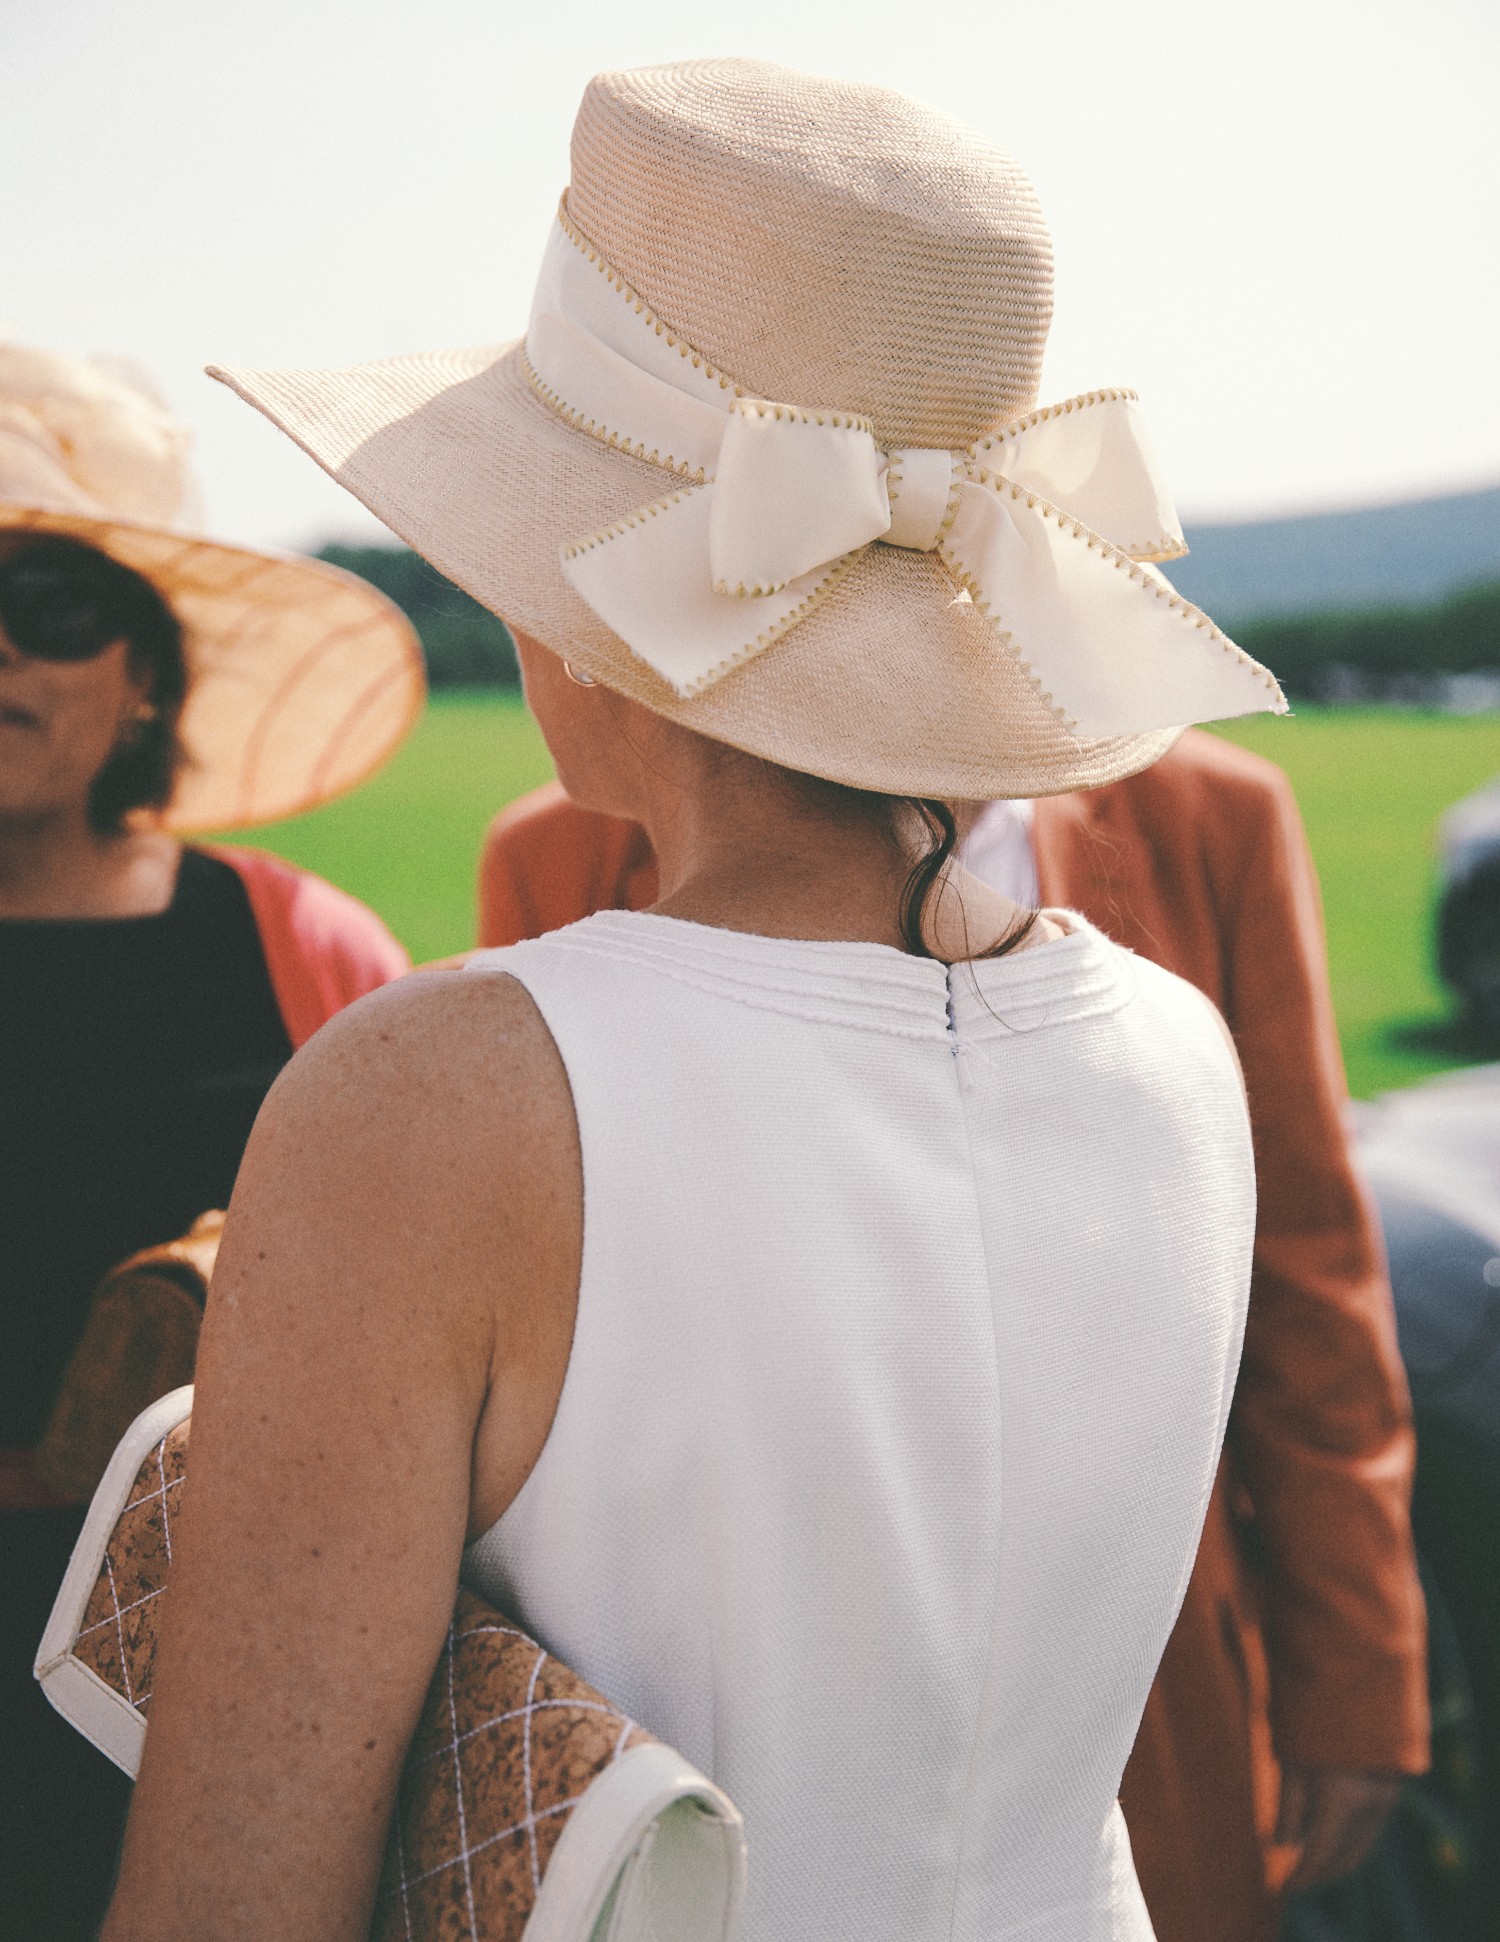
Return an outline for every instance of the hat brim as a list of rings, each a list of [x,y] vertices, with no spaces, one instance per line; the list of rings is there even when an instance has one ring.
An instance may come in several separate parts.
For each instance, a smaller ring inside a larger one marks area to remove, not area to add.
[[[986,620],[956,588],[937,557],[879,543],[866,547],[835,590],[772,646],[693,697],[682,699],[590,610],[563,576],[561,549],[659,498],[676,483],[670,475],[571,426],[528,383],[519,343],[405,357],[342,370],[264,371],[210,367],[210,372],[270,419],[416,551],[487,607],[595,679],[702,734],[792,768],[867,791],[948,799],[1031,797],[1099,786],[1145,768],[1173,745],[1180,727],[1084,742],[1065,731]]]
[[[190,684],[179,731],[188,758],[162,823],[177,832],[230,829],[275,821],[311,810],[356,787],[387,759],[420,716],[427,690],[420,644],[402,611],[364,580],[325,563],[238,547],[130,521],[0,503],[0,530],[65,534],[88,542],[147,578],[167,600],[183,627]]]

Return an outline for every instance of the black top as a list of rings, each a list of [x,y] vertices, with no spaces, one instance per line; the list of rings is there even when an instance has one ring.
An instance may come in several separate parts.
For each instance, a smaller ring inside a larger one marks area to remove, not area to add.
[[[40,1437],[99,1276],[139,1248],[176,1238],[205,1210],[226,1205],[250,1129],[266,1091],[292,1051],[243,883],[228,863],[187,848],[170,907],[157,916],[96,920],[0,919],[0,1446],[30,1446]]]

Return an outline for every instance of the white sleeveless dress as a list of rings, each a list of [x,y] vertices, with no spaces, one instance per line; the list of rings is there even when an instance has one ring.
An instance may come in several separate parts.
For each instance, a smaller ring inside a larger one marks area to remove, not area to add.
[[[1008,958],[950,969],[873,944],[777,941],[639,913],[611,912],[470,962],[526,986],[556,1040],[571,1083],[583,1154],[584,1244],[575,1340],[555,1421],[538,1463],[509,1510],[466,1553],[466,1580],[726,1789],[745,1815],[751,1869],[743,1942],[1137,1942],[1151,1935],[1115,1796],[1148,1689],[1184,1590],[1220,1449],[1245,1319],[1254,1215],[1253,1169],[1242,1086],[1214,1013],[1193,989],[1069,916],[1072,934]]]

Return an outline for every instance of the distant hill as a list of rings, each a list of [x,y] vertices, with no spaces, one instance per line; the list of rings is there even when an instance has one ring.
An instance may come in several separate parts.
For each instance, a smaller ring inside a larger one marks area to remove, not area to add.
[[[1189,556],[1164,568],[1175,587],[1231,631],[1245,621],[1273,615],[1429,605],[1478,582],[1500,580],[1500,487],[1389,506],[1240,523],[1188,524]]]
[[[1176,587],[1276,669],[1292,692],[1324,699],[1391,698],[1442,705],[1431,682],[1451,675],[1500,677],[1500,488],[1401,505],[1244,523],[1188,525],[1189,555],[1165,569]],[[407,611],[423,640],[433,686],[512,685],[518,678],[513,645],[498,619],[405,548],[328,546],[321,556],[373,581]]]

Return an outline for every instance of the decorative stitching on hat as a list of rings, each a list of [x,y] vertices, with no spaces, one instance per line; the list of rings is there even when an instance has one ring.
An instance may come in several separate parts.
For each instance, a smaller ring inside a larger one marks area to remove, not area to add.
[[[689,494],[689,489],[671,494],[644,507],[614,523],[563,547],[563,559],[572,559],[614,539],[683,501]]]
[[[713,583],[713,591],[718,594],[734,598],[754,598],[767,597],[783,590],[791,583],[789,579],[767,585],[748,586],[744,583],[731,587],[726,581],[718,580]]]
[[[781,421],[785,420],[824,427],[866,432],[874,437],[875,427],[871,419],[860,414],[829,409],[807,408],[772,401],[749,398],[737,391],[737,403],[734,409],[741,416]]]
[[[530,362],[523,343],[518,352],[523,374],[536,395],[553,411],[574,429],[628,455],[672,472],[696,485],[708,483],[706,470],[675,459],[673,454],[662,455],[657,448],[649,448],[641,441],[632,440],[625,434],[615,431],[566,404],[559,394],[543,381]]]
[[[567,209],[567,197],[565,191],[558,207],[558,221],[564,232],[579,251],[654,330],[672,348],[737,398],[745,396],[741,387],[720,371],[665,323],[573,223]]]
[[[731,655],[727,656],[710,669],[687,690],[687,698],[691,698],[774,643],[808,616],[839,583],[864,551],[862,547],[845,554],[831,564],[824,577],[794,609]]]
[[[983,466],[978,455],[1012,441],[1043,422],[1097,405],[1119,402],[1139,402],[1139,395],[1133,388],[1108,387],[1081,394],[1047,407],[1039,408],[978,441],[968,449],[973,479],[982,483],[996,477]],[[1117,549],[1137,560],[1162,561],[1184,557],[1189,550],[1184,540],[1162,533],[1154,538]]]
[[[1211,641],[1256,675],[1271,693],[1280,694],[1275,677],[1221,631],[1206,614],[1125,553],[1033,491],[986,473],[970,482],[1016,501],[1024,499],[1029,509],[1058,524],[1063,531],[1110,556],[1113,566],[1159,599],[1166,599],[1169,611],[1178,611],[1198,630],[1208,630]],[[1043,686],[1010,634],[1001,628],[977,584],[960,565],[950,547],[944,544],[938,550],[953,579],[969,593],[971,600],[1018,663],[1049,710],[1070,733],[1076,733],[1078,724]]]
[[[960,506],[964,486],[970,482],[966,469],[955,466],[953,479],[943,519],[940,524],[934,550],[941,554],[948,534],[953,524]]]
[[[1189,549],[1186,543],[1164,534],[1155,540],[1136,544],[1124,549],[1134,560],[1153,563],[1179,559],[1187,556]]]
[[[1139,395],[1133,388],[1109,387],[1080,394],[1051,406],[1038,408],[1023,418],[1016,420],[975,442],[969,449],[971,454],[993,449],[1048,420],[1096,405],[1115,402],[1139,402]]]
[[[708,670],[686,690],[683,698],[692,698],[739,665],[763,651],[809,615],[840,582],[865,549],[857,548],[831,563],[821,580],[793,610]],[[561,548],[565,561],[605,544],[683,501],[689,494],[685,491],[674,493],[586,537]]]

